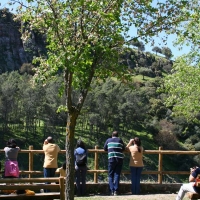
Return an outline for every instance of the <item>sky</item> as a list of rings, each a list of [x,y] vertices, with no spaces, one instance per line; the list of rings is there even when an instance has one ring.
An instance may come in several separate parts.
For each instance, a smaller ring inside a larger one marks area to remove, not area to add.
[[[173,60],[179,56],[184,55],[182,54],[188,53],[190,49],[188,48],[190,47],[184,46],[183,45],[182,50],[178,49],[180,48],[180,46],[176,46],[176,48],[173,44],[173,40],[174,42],[176,38],[176,35],[168,35],[167,44],[163,44],[162,40],[160,39],[162,38],[156,37],[155,38],[155,42],[154,46],[163,47],[165,46],[170,48],[172,52],[173,56],[172,58]],[[12,13],[11,9],[13,8],[14,10],[16,7],[17,6],[12,6],[12,7],[8,5],[9,0],[1,0],[0,2],[1,6],[0,4],[0,9],[5,8],[3,7],[9,8],[9,9]],[[152,48],[154,48],[150,45],[152,44],[145,44],[145,51],[152,52]],[[131,30],[130,32],[131,35],[131,31],[132,31],[135,36],[135,30]],[[164,33],[161,33],[160,37],[161,35],[163,38]],[[21,0],[22,2],[24,1],[22,0]]]
[[[171,49],[173,56],[172,58],[173,60],[178,57],[184,54],[185,54],[189,53],[190,49],[191,48],[185,45],[181,46],[175,46],[174,43],[176,39],[176,35],[174,34],[167,35],[167,38],[167,39],[166,43],[163,43],[162,38],[164,38],[166,35],[165,33],[160,33],[159,37],[153,37],[154,39],[154,46],[151,45],[151,43],[145,44],[144,42],[145,47],[145,51],[151,52],[152,53],[156,53],[152,51],[153,47],[157,46],[158,47],[162,48],[163,47],[167,47]],[[130,30],[130,35],[136,35],[136,31],[137,30],[134,29]]]

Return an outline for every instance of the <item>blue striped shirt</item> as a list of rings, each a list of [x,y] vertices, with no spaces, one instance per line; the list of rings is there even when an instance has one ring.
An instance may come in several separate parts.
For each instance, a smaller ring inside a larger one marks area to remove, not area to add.
[[[123,161],[124,156],[123,152],[125,148],[125,146],[122,140],[123,139],[121,139],[117,137],[113,137],[108,139],[107,140],[104,145],[104,150],[107,151],[108,151],[108,158],[109,162],[115,162],[115,161],[119,162]]]

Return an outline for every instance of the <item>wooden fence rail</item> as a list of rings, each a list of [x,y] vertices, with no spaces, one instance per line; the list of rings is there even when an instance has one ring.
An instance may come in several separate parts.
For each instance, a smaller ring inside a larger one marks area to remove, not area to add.
[[[176,155],[180,154],[185,155],[196,155],[200,154],[200,151],[183,151],[167,150],[163,150],[160,146],[158,150],[145,150],[144,154],[157,154],[158,156],[158,170],[156,171],[143,171],[142,174],[151,174],[158,175],[158,184],[162,184],[163,179],[163,175],[170,174],[174,174],[185,175],[189,174],[189,170],[187,171],[163,171],[163,155]],[[43,174],[43,172],[41,171],[34,171],[33,166],[34,158],[33,160],[33,155],[36,154],[44,154],[43,150],[35,150],[34,151],[33,146],[29,146],[29,150],[22,150],[18,153],[25,153],[29,155],[29,168],[27,171],[23,170],[19,172],[22,174],[28,174],[30,179],[32,174]],[[98,146],[95,146],[95,149],[88,149],[88,153],[94,153],[94,169],[88,170],[89,173],[93,173],[94,175],[94,183],[98,183],[98,174],[101,173],[105,173],[109,172],[106,170],[102,170],[98,169],[99,164],[98,163],[98,155],[100,154],[107,153],[102,149],[98,149]],[[126,170],[122,171],[122,174],[130,174],[130,171]],[[65,154],[66,152],[65,150],[61,150],[59,154]],[[0,153],[4,154],[4,150],[0,149]],[[127,153],[129,152],[125,152],[123,153]]]

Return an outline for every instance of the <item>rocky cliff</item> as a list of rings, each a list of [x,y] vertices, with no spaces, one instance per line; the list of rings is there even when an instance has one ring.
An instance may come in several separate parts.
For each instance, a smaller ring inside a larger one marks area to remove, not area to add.
[[[19,70],[21,66],[25,63],[31,63],[33,58],[33,56],[37,56],[40,54],[45,52],[45,49],[44,38],[38,34],[32,33],[30,39],[25,42],[27,43],[23,43],[20,32],[21,24],[20,22],[15,22],[13,19],[14,15],[7,10],[8,9],[2,9],[4,10],[0,10],[0,73],[3,73],[7,71]]]
[[[22,26],[21,22],[17,22],[13,20],[14,16],[8,9],[0,10],[0,74],[8,71],[19,70],[21,66],[30,68],[34,56],[43,56],[47,55],[45,39],[45,36],[40,34],[36,32],[31,32],[30,37],[26,41],[22,41],[21,36],[20,30],[26,31],[28,26],[24,25]],[[137,51],[133,49],[132,51],[124,52],[124,55],[122,55],[122,63],[128,66],[129,70],[135,69],[137,73],[152,77],[158,76],[162,76],[162,72],[163,70],[169,73],[174,62],[166,59],[162,59],[156,60],[155,55],[145,53],[141,51]],[[148,70],[145,71],[139,70],[139,68],[145,66]]]

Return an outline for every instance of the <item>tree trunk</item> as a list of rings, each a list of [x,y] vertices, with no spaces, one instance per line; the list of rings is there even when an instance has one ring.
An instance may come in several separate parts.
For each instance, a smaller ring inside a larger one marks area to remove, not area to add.
[[[65,192],[66,190],[65,199],[68,200],[74,200],[74,173],[75,169],[74,162],[74,136],[76,121],[77,117],[77,113],[75,112],[73,113],[68,113],[66,129],[66,185]]]

